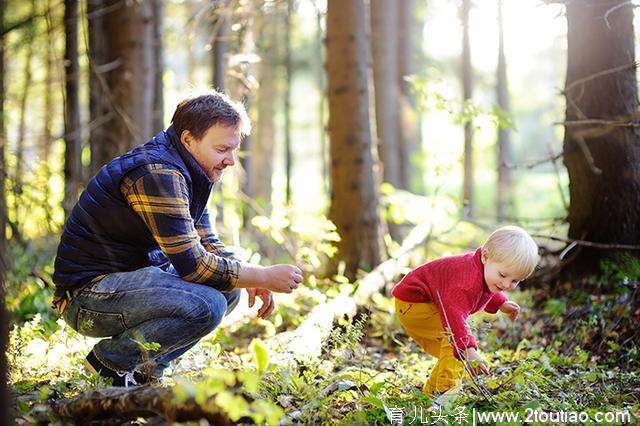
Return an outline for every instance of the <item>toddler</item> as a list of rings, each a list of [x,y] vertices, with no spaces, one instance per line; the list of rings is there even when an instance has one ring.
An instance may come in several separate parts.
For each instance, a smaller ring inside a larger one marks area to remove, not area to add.
[[[463,359],[470,362],[472,374],[489,373],[484,358],[478,353],[475,338],[471,335],[466,322],[468,316],[480,310],[493,314],[500,310],[514,320],[519,316],[520,306],[516,303],[508,300],[503,292],[514,290],[518,284],[532,273],[538,261],[538,247],[531,237],[524,229],[514,226],[507,226],[495,230],[481,247],[473,252],[441,258],[427,263],[411,271],[394,288],[392,293],[398,318],[409,335],[427,352],[439,359],[422,390],[428,395],[445,392],[458,384],[464,372]]]

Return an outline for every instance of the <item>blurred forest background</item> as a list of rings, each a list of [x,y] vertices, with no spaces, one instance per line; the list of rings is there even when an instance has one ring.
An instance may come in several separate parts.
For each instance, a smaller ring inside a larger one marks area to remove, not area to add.
[[[608,411],[631,413],[637,419],[640,408],[639,354],[640,144],[637,81],[637,2],[620,0],[426,0],[164,0],[1,0],[0,5],[1,48],[0,59],[0,248],[5,309],[2,372],[8,379],[1,398],[19,422],[65,419],[131,418],[132,413],[172,420],[207,420],[211,422],[390,424],[392,406],[410,414],[432,402],[418,391],[433,359],[422,357],[393,316],[388,290],[410,268],[439,256],[474,250],[498,224],[517,224],[528,230],[540,244],[542,260],[538,270],[514,297],[527,311],[515,326],[485,316],[473,323],[494,366],[494,375],[469,381],[468,391],[449,404],[487,409],[540,410]],[[53,260],[64,221],[87,181],[105,164],[165,128],[179,100],[205,87],[214,87],[245,103],[252,119],[253,133],[242,142],[240,161],[216,187],[209,202],[221,238],[249,263],[296,262],[305,272],[305,287],[295,294],[278,296],[279,307],[270,321],[255,319],[248,310],[233,317],[182,361],[154,396],[166,405],[144,406],[146,394],[134,395],[138,410],[117,411],[95,403],[77,410],[85,390],[106,385],[85,373],[80,363],[93,342],[66,327],[51,308]]]

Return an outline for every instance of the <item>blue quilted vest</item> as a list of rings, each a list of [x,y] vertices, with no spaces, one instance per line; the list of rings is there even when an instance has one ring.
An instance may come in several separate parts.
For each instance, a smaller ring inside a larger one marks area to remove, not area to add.
[[[181,143],[177,134],[172,126],[148,141],[105,165],[89,183],[66,221],[58,248],[53,279],[56,285],[56,294],[82,287],[94,277],[104,274],[134,270],[153,265],[159,266],[169,264],[144,221],[128,205],[120,190],[122,180],[128,173],[133,178],[136,169],[144,165],[161,163],[179,171],[186,180],[189,191],[189,204],[191,216],[196,223],[205,209],[212,186],[206,175]]]

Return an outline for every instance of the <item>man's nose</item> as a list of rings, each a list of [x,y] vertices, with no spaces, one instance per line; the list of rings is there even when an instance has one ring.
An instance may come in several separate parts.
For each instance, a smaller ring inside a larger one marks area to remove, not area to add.
[[[232,151],[231,150],[227,156],[226,156],[225,160],[225,164],[228,166],[233,166],[235,163],[235,153]]]

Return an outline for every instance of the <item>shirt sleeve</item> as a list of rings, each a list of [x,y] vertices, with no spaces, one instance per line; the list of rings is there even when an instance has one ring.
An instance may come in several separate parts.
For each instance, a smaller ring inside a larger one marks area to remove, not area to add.
[[[493,314],[497,313],[501,305],[509,299],[505,296],[503,292],[496,292],[491,298],[487,304],[484,309],[485,312]]]
[[[438,300],[435,303],[439,310],[443,327],[447,336],[454,347],[453,354],[457,359],[461,359],[459,352],[463,352],[467,349],[472,347],[477,349],[477,343],[470,331],[467,323],[467,319],[470,315],[470,311],[466,311],[460,307],[460,300],[455,301],[443,300],[437,291],[435,296]]]
[[[208,209],[205,208],[204,212],[198,221],[195,226],[197,232],[201,243],[207,252],[216,254],[216,255],[230,259],[239,260],[232,251],[229,250],[214,232],[210,220]]]
[[[187,281],[208,285],[222,291],[229,291],[236,286],[241,266],[239,261],[234,258],[223,256],[223,249],[218,246],[217,251],[208,251],[203,244],[212,245],[206,239],[203,243],[189,211],[189,193],[185,179],[180,172],[162,165],[150,165],[146,174],[137,173],[133,180],[130,176],[126,176],[120,188],[127,202],[145,223],[161,249],[169,259],[181,278]]]

